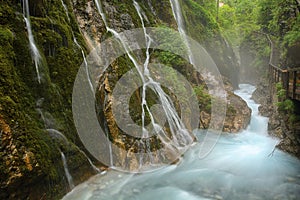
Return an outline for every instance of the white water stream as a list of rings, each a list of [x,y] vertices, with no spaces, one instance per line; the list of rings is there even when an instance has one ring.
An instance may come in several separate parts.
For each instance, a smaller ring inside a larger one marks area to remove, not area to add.
[[[195,64],[194,61],[192,52],[190,46],[185,29],[183,15],[182,16],[181,8],[180,4],[178,0],[170,0],[171,8],[172,6],[173,15],[176,21],[178,27],[178,31],[183,39],[187,47],[189,58],[190,63],[194,65]]]
[[[72,177],[69,171],[66,158],[63,152],[61,151],[60,151],[63,164],[66,178],[67,178],[68,183],[71,190],[74,188],[73,178]]]
[[[154,130],[162,143],[167,147],[171,149],[175,152],[184,152],[188,146],[192,143],[193,139],[190,134],[186,129],[180,118],[177,113],[173,104],[170,98],[164,91],[158,82],[154,81],[149,72],[148,65],[150,60],[149,49],[152,40],[147,33],[144,23],[145,18],[142,10],[138,3],[134,1],[133,6],[135,7],[141,21],[144,32],[144,36],[147,49],[146,50],[146,57],[145,61],[141,61],[137,60],[135,55],[131,51],[131,50],[126,41],[126,38],[122,37],[119,33],[110,27],[107,20],[100,1],[99,0],[95,0],[96,5],[99,13],[106,27],[107,31],[112,33],[115,38],[117,38],[124,49],[127,55],[135,67],[141,80],[143,84],[142,87],[143,87],[141,104],[142,112],[142,126],[140,138],[148,138],[149,134],[146,128],[145,123],[145,113],[148,112],[152,126],[156,128]],[[160,102],[163,111],[164,111],[169,128],[171,133],[171,138],[169,135],[155,120],[146,100],[146,89],[151,89],[157,96]],[[140,149],[140,152],[147,151],[145,152],[150,152],[150,146],[147,142],[145,143],[141,140],[136,142],[141,143],[141,148],[147,148],[145,149]],[[145,158],[141,157],[139,160],[140,169],[145,162]]]
[[[59,131],[55,129],[46,129],[46,130],[50,135],[51,137],[59,139],[62,139],[63,141],[66,145],[70,145],[69,141],[68,140],[65,136],[64,134]],[[81,150],[78,146],[74,145],[74,146],[87,160],[95,172],[100,173],[101,171],[100,169],[95,166],[91,160],[86,154],[85,152]]]
[[[104,175],[96,175],[86,182],[81,184],[63,198],[65,200],[102,200],[100,199],[111,200],[121,199],[128,200],[151,200],[155,199],[166,200],[180,200],[221,199],[235,200],[246,199],[264,200],[269,199],[299,199],[300,195],[300,161],[297,159],[277,149],[273,152],[275,146],[279,140],[269,137],[266,130],[268,119],[258,115],[258,105],[254,101],[250,99],[255,87],[244,84],[235,93],[243,98],[252,110],[251,122],[247,129],[238,134],[223,134],[212,152],[206,157],[200,160],[198,156],[201,145],[197,144],[187,151],[181,163],[177,165],[172,165],[154,172],[143,174],[131,174],[114,171],[109,171]],[[201,132],[197,132],[197,136],[201,141]]]
[[[40,69],[42,66],[41,59],[41,55],[38,49],[33,36],[32,31],[30,19],[29,6],[28,0],[23,0],[23,16],[26,23],[27,32],[28,34],[29,44],[31,52],[32,59],[34,60],[35,66],[36,71],[37,75],[38,82],[41,83],[41,80]]]

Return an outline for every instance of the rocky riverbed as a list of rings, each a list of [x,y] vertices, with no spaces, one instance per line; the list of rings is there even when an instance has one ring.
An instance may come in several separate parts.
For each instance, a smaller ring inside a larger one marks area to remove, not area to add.
[[[278,148],[295,156],[300,158],[300,121],[296,119],[291,119],[291,116],[279,111],[276,105],[278,101],[276,94],[277,93],[271,90],[269,84],[265,80],[261,80],[257,87],[256,91],[253,94],[253,99],[261,105],[259,108],[260,113],[264,116],[269,117],[268,129],[269,135],[277,137],[281,139],[277,147]]]

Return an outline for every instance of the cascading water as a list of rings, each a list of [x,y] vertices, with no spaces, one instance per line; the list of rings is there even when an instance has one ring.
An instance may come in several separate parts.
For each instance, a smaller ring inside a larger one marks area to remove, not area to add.
[[[86,72],[86,76],[87,76],[89,82],[90,88],[94,94],[94,90],[91,80],[89,73],[90,74],[88,70],[86,56],[84,52],[82,47],[81,46],[78,42],[74,34],[73,30],[71,30],[74,44],[80,49],[83,59],[83,63],[85,67]],[[68,10],[67,5],[63,2],[65,1],[61,0],[61,3],[63,7],[67,17],[69,23],[71,22],[70,19]]]
[[[155,17],[157,15],[155,10],[150,0],[147,0],[148,6],[149,6],[151,11],[154,15]]]
[[[65,155],[64,154],[62,151],[60,151],[63,164],[65,173],[70,189],[72,190],[75,186],[73,182],[73,179],[69,171]]]
[[[190,63],[195,66],[194,55],[192,50],[192,46],[190,43],[186,33],[184,23],[184,19],[182,13],[182,11],[179,0],[170,0],[170,2],[172,10],[176,23],[177,23],[178,31],[180,34],[183,40],[186,45]],[[213,86],[217,86],[219,85],[218,82],[214,76],[209,72],[207,72],[203,71],[202,76],[205,77],[206,83],[211,85]],[[216,96],[224,96],[224,92],[217,87],[210,89],[209,93]]]
[[[187,47],[189,58],[190,63],[194,65],[195,64],[193,59],[193,55],[191,51],[190,45],[188,41],[186,32],[185,31],[184,25],[183,18],[180,5],[178,0],[170,0],[170,2],[173,14],[177,24],[178,30],[178,31],[183,39]]]
[[[151,40],[152,40],[148,34],[147,35],[146,29],[144,24],[144,20],[141,11],[142,13],[142,11],[139,5],[136,1],[132,1],[134,2],[134,6],[138,14],[142,24],[143,32],[144,30],[145,41],[147,46],[146,51],[146,58],[143,66],[144,70],[144,76],[147,76],[152,82],[152,80],[149,76],[149,72],[148,67],[150,58],[149,49],[149,48],[151,44]],[[142,106],[141,104],[142,110],[142,138],[148,138],[149,136],[148,132],[145,128],[144,130],[145,124],[145,107],[149,114],[151,119],[151,124],[152,122],[153,126],[157,125],[154,123],[154,118],[146,101],[146,94],[147,84],[144,83],[142,89]],[[150,148],[148,148],[146,149],[147,153],[150,153]],[[142,160],[140,160],[140,165],[142,164]],[[150,147],[150,144],[147,144],[148,147]],[[152,160],[152,158],[149,159]]]
[[[59,131],[55,129],[46,129],[46,130],[50,135],[51,137],[59,139],[62,139],[63,141],[66,145],[70,145],[69,141],[68,140],[65,136],[64,134],[63,134]],[[95,172],[99,173],[102,171],[94,165],[90,159],[86,154],[84,151],[83,151],[78,147],[74,145],[77,150],[85,157]]]
[[[77,41],[76,36],[75,38],[74,34],[72,30],[73,40],[75,44],[81,51],[81,52],[83,59],[84,62],[83,63],[85,67],[86,72],[86,76],[87,76],[90,88],[93,93],[94,93],[94,90],[93,85],[91,81],[90,75],[88,74],[90,74],[88,68],[88,66],[85,54],[82,47],[81,47]]]
[[[273,199],[283,200],[288,199],[298,199],[300,195],[300,161],[297,159],[279,150],[273,152],[274,148],[278,141],[268,136],[266,130],[268,119],[258,115],[258,106],[254,101],[250,99],[255,87],[244,84],[235,93],[243,98],[252,110],[251,122],[247,129],[238,134],[223,134],[215,148],[207,157],[200,159],[198,157],[201,145],[197,143],[188,150],[182,161],[179,165],[172,165],[163,169],[149,173],[136,175],[113,171],[109,171],[104,175],[98,175],[83,183],[77,187],[63,198],[65,200],[90,200],[137,199],[150,200],[154,199],[169,200],[179,200],[224,199],[229,200],[252,199],[258,200]],[[202,133],[197,133],[197,137],[201,137]]]
[[[41,83],[41,77],[40,72],[41,72],[40,68],[42,67],[41,59],[41,55],[36,45],[32,32],[31,24],[30,20],[29,5],[28,0],[23,0],[23,16],[26,23],[27,33],[28,31],[28,36],[30,47],[32,59],[34,60],[35,66],[36,71],[37,75],[38,82]]]
[[[149,49],[151,43],[151,39],[147,33],[144,23],[144,19],[142,11],[138,3],[134,1],[134,5],[139,16],[143,27],[146,46],[146,58],[142,65],[137,61],[126,41],[126,38],[121,37],[121,35],[113,29],[109,27],[106,17],[103,11],[102,6],[99,0],[95,0],[96,5],[106,27],[107,31],[111,32],[115,38],[119,40],[125,50],[127,55],[134,65],[142,82],[142,101],[141,105],[142,111],[142,121],[141,138],[148,138],[149,136],[148,130],[145,127],[145,116],[146,112],[149,114],[151,123],[154,128],[155,133],[159,138],[165,147],[169,147],[173,151],[178,151],[180,152],[185,151],[188,146],[192,143],[193,139],[189,132],[186,129],[183,123],[178,115],[172,102],[169,96],[163,90],[158,82],[154,81],[149,72],[148,66],[150,58]],[[169,135],[155,120],[146,100],[146,89],[150,89],[155,92],[160,101],[162,109],[163,109],[170,129],[171,137]],[[150,152],[150,145],[146,143],[147,144],[141,144],[141,146],[146,146],[146,152]],[[140,158],[140,166],[144,165],[143,164],[143,158]],[[144,143],[141,139],[139,142]]]
[[[66,5],[63,0],[61,0],[61,3],[65,11],[68,21],[70,22],[70,19],[67,6]]]

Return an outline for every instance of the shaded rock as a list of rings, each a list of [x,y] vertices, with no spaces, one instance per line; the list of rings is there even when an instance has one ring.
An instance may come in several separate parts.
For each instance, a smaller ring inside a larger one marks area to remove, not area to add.
[[[251,110],[248,106],[246,102],[240,97],[234,94],[229,92],[228,95],[228,100],[227,111],[223,131],[225,132],[236,133],[247,127],[250,122],[251,116]]]
[[[227,103],[227,109],[224,124],[213,125],[215,126],[211,128],[221,129],[220,128],[222,127],[223,132],[231,133],[235,133],[239,132],[247,127],[250,122],[251,116],[251,110],[247,105],[247,104],[243,99],[236,95],[231,92],[228,92]],[[204,111],[201,111],[200,116],[200,123],[201,123],[200,127],[206,129],[210,126],[209,125],[211,118],[210,114]]]
[[[281,140],[277,147],[283,151],[287,152],[299,158],[300,158],[300,134],[299,122],[297,121],[290,123],[290,115],[278,110],[276,104],[278,101],[275,89],[268,85],[267,81],[262,79],[258,85],[256,90],[253,95],[253,99],[257,102],[261,104],[259,109],[260,113],[264,116],[269,117],[268,127],[268,131],[270,135],[277,137]]]

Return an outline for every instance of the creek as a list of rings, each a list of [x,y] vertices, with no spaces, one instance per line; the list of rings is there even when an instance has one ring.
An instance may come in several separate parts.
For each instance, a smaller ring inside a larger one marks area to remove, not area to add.
[[[98,200],[137,199],[150,200],[154,199],[171,200],[226,199],[230,200],[247,199],[298,199],[300,196],[300,161],[297,159],[275,148],[278,140],[269,136],[267,132],[268,119],[259,115],[258,109],[259,105],[252,100],[251,96],[256,87],[246,84],[241,84],[239,89],[234,92],[244,99],[252,110],[251,121],[247,129],[238,134],[222,134],[214,149],[206,157],[199,159],[199,153],[201,146],[201,131],[196,132],[199,142],[192,146],[185,154],[181,162],[176,165],[171,165],[159,170],[142,174],[133,174],[110,170],[106,173],[98,174],[87,181],[79,185],[63,198],[65,200]]]

